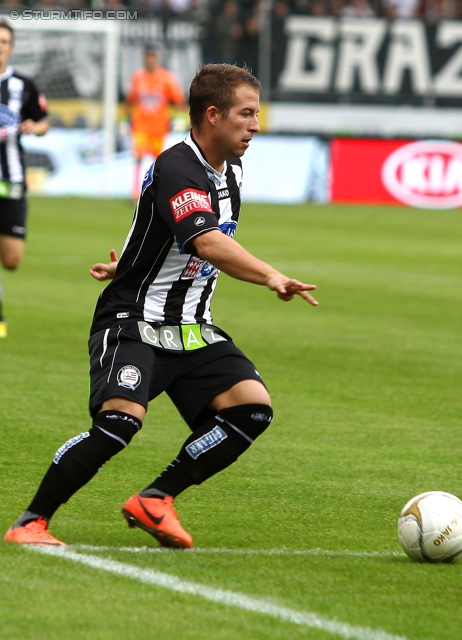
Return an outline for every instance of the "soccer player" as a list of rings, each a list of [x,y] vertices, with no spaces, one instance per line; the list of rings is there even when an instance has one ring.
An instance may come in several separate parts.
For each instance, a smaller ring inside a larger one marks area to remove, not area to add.
[[[39,93],[31,80],[15,72],[9,64],[13,49],[14,31],[6,20],[0,18],[0,261],[6,269],[15,270],[20,264],[23,255],[26,226],[27,206],[25,196],[26,187],[23,152],[20,141],[21,134],[34,134],[38,136],[44,135],[48,129],[48,123],[45,99]],[[7,327],[2,309],[2,287],[0,278],[0,339],[7,336]]]
[[[254,365],[223,330],[213,325],[210,304],[220,270],[237,279],[267,287],[285,302],[298,296],[315,306],[318,302],[308,293],[317,287],[289,277],[249,253],[232,238],[239,220],[243,156],[258,130],[260,83],[247,69],[228,64],[207,64],[198,71],[190,86],[190,111],[191,131],[185,140],[162,153],[146,174],[136,212],[119,262],[113,249],[110,264],[97,263],[90,272],[98,281],[113,278],[98,299],[90,333],[90,411],[93,421],[91,429],[66,441],[57,451],[31,504],[4,536],[7,541],[27,544],[64,545],[46,529],[54,512],[93,477],[110,458],[124,449],[141,428],[149,402],[165,390],[192,432],[171,464],[150,484],[126,501],[121,510],[130,526],[142,528],[166,547],[189,548],[194,545],[190,534],[184,530],[173,507],[174,499],[191,485],[200,484],[233,463],[269,427],[273,414],[269,393]]]
[[[131,117],[131,124],[133,151],[135,158],[135,164],[132,189],[132,198],[135,203],[138,199],[141,185],[141,160],[148,155],[157,158],[162,151],[165,138],[169,130],[169,104],[175,104],[182,108],[185,104],[185,96],[174,74],[161,66],[160,51],[153,45],[147,45],[145,49],[145,67],[136,71],[131,78],[131,83],[127,98],[128,111]]]

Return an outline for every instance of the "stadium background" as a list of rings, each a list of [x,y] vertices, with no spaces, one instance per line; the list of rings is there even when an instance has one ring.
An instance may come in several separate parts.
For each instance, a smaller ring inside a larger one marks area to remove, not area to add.
[[[462,204],[462,156],[459,145],[414,148],[413,156],[395,165],[394,190],[383,178],[383,166],[389,154],[413,140],[459,140],[462,136],[460,102],[462,95],[462,41],[461,2],[444,0],[409,0],[373,2],[333,0],[261,0],[257,2],[226,0],[139,0],[125,5],[116,1],[56,4],[50,0],[29,6],[11,2],[0,7],[5,17],[20,16],[13,21],[17,34],[13,64],[19,70],[34,78],[48,99],[52,128],[45,138],[24,137],[29,168],[28,175],[30,194],[129,197],[131,160],[129,128],[122,106],[132,72],[142,64],[144,44],[155,41],[162,49],[164,64],[175,73],[186,91],[199,63],[221,61],[247,63],[263,81],[261,132],[246,156],[246,181],[243,201],[300,203],[310,201],[396,203],[447,208]],[[181,139],[188,124],[185,117],[172,111],[172,130],[167,146]],[[350,145],[354,139],[368,139],[368,144]],[[361,181],[377,185],[364,192]]]

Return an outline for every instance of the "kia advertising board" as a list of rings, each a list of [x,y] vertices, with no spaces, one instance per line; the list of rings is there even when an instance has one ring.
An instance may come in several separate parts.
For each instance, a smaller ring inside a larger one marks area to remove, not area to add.
[[[331,143],[331,202],[372,203],[388,203],[403,204],[420,208],[431,208],[445,209],[462,207],[462,145],[456,142],[439,140],[410,141],[406,140],[334,139]]]

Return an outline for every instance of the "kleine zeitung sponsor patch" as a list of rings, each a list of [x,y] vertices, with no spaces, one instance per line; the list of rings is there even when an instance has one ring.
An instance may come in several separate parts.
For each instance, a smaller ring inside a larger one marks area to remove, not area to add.
[[[191,189],[187,189],[180,192],[170,199],[170,205],[175,222],[178,222],[185,217],[199,211],[214,213],[209,200],[208,196],[204,191]]]

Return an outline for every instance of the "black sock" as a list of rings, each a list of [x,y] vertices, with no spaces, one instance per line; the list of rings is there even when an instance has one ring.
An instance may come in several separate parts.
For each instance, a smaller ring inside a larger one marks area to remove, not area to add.
[[[107,461],[127,446],[133,436],[141,427],[141,422],[131,415],[116,411],[105,411],[98,414],[93,421],[93,426],[89,432],[85,432],[69,440],[56,452],[53,462],[46,473],[33,500],[27,510],[39,514],[49,520],[60,505],[66,503],[70,497],[91,480],[94,476]]]
[[[146,488],[141,494],[148,498],[153,490],[162,495],[170,495],[175,497],[192,485],[201,483],[231,465],[252,443],[267,427],[271,423],[273,412],[269,405],[249,404],[229,408],[223,410],[192,433],[190,437],[186,440],[178,455],[153,483]]]
[[[60,506],[68,501],[72,495],[78,491],[84,484],[74,482],[68,478],[56,464],[52,463],[43,478],[35,496],[28,507],[27,511],[40,514],[43,517],[49,520]]]

